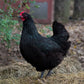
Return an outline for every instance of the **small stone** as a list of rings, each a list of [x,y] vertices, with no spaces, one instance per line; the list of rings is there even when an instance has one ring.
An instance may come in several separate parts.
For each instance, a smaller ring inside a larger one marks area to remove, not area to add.
[[[84,63],[84,56],[80,56],[79,59],[80,62],[83,63]]]

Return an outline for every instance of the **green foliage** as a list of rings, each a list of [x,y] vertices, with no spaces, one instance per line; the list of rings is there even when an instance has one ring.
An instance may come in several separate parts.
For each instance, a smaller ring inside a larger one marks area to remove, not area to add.
[[[35,8],[39,8],[41,6],[37,5],[34,5]]]
[[[0,13],[3,13],[4,12],[1,8],[0,11]]]
[[[20,41],[20,36],[22,35],[18,34],[14,34],[12,38],[16,43],[17,44],[19,45]]]
[[[5,3],[4,6],[6,3],[7,7],[8,10],[7,11],[9,16],[13,16],[12,15],[16,9],[19,13],[20,12],[19,7],[20,9],[23,5],[24,6],[24,10],[29,9],[31,8],[29,7],[28,3],[35,3],[37,1],[33,0],[34,1],[30,0],[4,0]],[[12,7],[13,2],[14,3],[17,3],[17,1],[20,1],[18,6],[17,7],[17,8]],[[34,6],[37,8],[39,8],[39,6],[37,5]]]
[[[51,37],[51,35],[46,35],[46,37]]]
[[[50,26],[46,26],[46,28],[50,30],[51,32],[52,30],[52,28]]]
[[[37,0],[30,1],[32,0],[29,0],[29,3],[35,3],[36,1]]]
[[[15,37],[15,35],[13,36],[12,32],[13,32],[13,29],[14,29],[14,25],[16,25],[19,22],[15,20],[13,20],[7,16],[5,16],[6,17],[0,20],[0,37],[2,41],[6,41],[7,44],[7,47],[10,47],[10,42],[12,39],[15,39],[17,41],[17,39],[18,37],[17,38],[14,38]],[[16,35],[16,36],[18,36]]]
[[[27,9],[30,9],[29,5],[27,4],[25,5]]]
[[[28,6],[28,1],[30,3],[34,3],[37,1],[33,0],[34,1],[30,0],[3,0],[4,2],[4,6],[2,7],[5,7],[5,4],[7,6],[7,10],[5,11],[1,9],[0,10],[0,37],[2,42],[4,42],[4,40],[7,44],[8,49],[10,46],[11,48],[11,42],[12,40],[16,42],[18,44],[19,44],[20,38],[20,34],[16,34],[12,33],[14,32],[15,25],[19,22],[17,20],[13,20],[13,17],[12,17],[14,14],[16,10],[17,12],[17,13],[21,11],[21,10],[18,9],[21,8],[24,4],[24,10],[29,9],[30,9],[29,4]],[[14,3],[17,3],[17,1],[20,1],[19,6],[18,4],[17,8],[12,7],[13,2]],[[36,5],[35,7],[38,8],[40,7]],[[4,9],[6,8],[2,8]],[[22,26],[21,24],[20,26]]]

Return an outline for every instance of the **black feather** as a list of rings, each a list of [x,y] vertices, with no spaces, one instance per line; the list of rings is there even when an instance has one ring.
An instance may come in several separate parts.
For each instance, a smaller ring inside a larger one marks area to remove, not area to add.
[[[68,31],[66,30],[64,25],[56,21],[54,21],[52,26],[53,30],[53,36],[51,38],[52,40],[59,44],[64,51],[64,55],[66,55],[66,54],[69,49],[71,45],[71,41],[68,41],[69,37],[70,37]]]

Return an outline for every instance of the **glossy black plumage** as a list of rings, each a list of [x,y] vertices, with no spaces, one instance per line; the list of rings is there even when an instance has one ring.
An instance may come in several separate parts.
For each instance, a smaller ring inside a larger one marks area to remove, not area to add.
[[[70,36],[69,35],[68,31],[66,30],[64,25],[56,21],[54,21],[52,26],[53,30],[53,36],[51,37],[50,38],[57,43],[58,43],[63,50],[64,51],[64,55],[66,55],[68,50],[69,50],[70,46],[71,46],[71,42],[69,41],[68,40]]]
[[[25,21],[23,21],[23,27],[20,43],[20,49],[21,53],[25,60],[31,64],[32,66],[36,67],[37,72],[38,71],[42,71],[50,69],[48,70],[50,70],[54,68],[55,67],[60,64],[64,57],[64,50],[62,48],[56,41],[52,40],[53,37],[49,38],[44,37],[39,34],[33,21],[30,15],[26,13],[23,13],[22,15],[25,19]]]

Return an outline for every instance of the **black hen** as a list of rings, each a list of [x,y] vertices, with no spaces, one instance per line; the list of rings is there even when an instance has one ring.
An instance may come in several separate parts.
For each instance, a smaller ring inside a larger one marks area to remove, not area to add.
[[[66,55],[66,54],[69,49],[71,45],[71,42],[67,40],[69,39],[69,34],[67,30],[66,30],[64,25],[56,21],[54,21],[52,26],[53,30],[53,37],[52,35],[51,39],[60,45],[64,52],[64,55]]]
[[[25,60],[31,64],[32,66],[36,67],[37,72],[38,71],[41,71],[42,72],[41,77],[43,77],[43,74],[45,70],[49,70],[48,74],[46,75],[49,75],[52,69],[59,64],[60,64],[64,57],[64,52],[60,45],[53,40],[49,38],[44,37],[39,34],[33,21],[31,16],[28,14],[24,12],[21,12],[20,15],[21,20],[22,18],[23,23],[23,27],[20,43],[20,49],[21,53]]]

